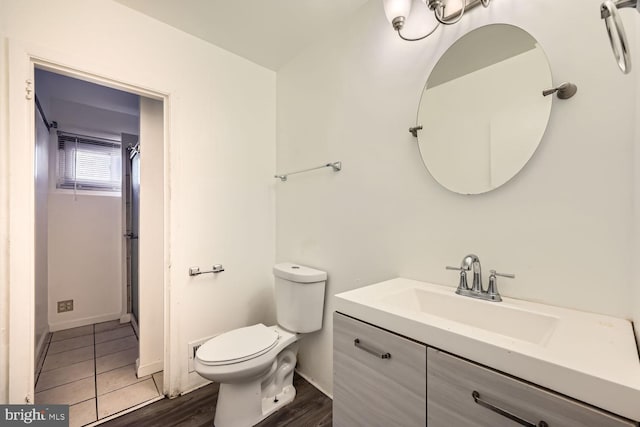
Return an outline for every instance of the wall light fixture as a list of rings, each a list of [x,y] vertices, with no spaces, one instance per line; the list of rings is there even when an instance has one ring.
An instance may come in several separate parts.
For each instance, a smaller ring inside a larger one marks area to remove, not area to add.
[[[411,8],[411,0],[383,0],[383,3],[386,17],[398,33],[399,37],[407,41],[416,41],[421,40],[433,34],[440,24],[447,25],[453,25],[461,20],[466,11],[481,4],[485,7],[489,6],[491,0],[422,0],[433,13],[438,22],[434,28],[425,35],[417,38],[409,38],[402,35],[401,31],[410,12]]]

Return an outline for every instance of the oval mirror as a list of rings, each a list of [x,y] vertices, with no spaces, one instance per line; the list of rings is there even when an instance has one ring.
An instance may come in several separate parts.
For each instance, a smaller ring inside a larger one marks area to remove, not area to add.
[[[439,183],[449,190],[463,194],[478,194],[490,191],[504,184],[517,174],[533,155],[546,129],[551,109],[552,96],[542,96],[542,91],[552,87],[551,71],[545,54],[537,42],[529,33],[515,26],[503,24],[492,24],[471,31],[455,42],[441,57],[429,76],[422,94],[418,110],[417,125],[422,127],[418,134],[419,149],[426,168]]]

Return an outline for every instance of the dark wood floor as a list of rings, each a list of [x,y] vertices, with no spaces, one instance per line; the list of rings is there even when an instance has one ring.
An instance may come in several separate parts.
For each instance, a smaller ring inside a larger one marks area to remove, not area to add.
[[[167,399],[162,400],[108,422],[101,424],[107,427],[123,427],[134,426],[139,427],[176,426],[195,427],[204,426],[209,427],[213,426],[214,417],[219,385],[211,384],[187,394],[171,400]],[[294,383],[297,393],[294,401],[258,424],[259,427],[278,427],[282,426],[299,427],[325,427],[332,426],[332,401],[305,380],[296,374],[294,378]]]

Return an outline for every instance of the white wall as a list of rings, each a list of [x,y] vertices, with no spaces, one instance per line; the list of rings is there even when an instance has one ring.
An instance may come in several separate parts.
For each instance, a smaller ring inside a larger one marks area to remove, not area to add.
[[[600,0],[542,0],[534,2],[492,1],[489,9],[475,8],[457,25],[439,29],[433,37],[418,43],[401,42],[385,18],[380,0],[371,0],[347,23],[318,44],[306,50],[278,72],[277,117],[277,170],[288,171],[341,159],[344,168],[339,174],[324,170],[294,177],[277,187],[276,257],[326,270],[329,274],[323,331],[305,338],[300,346],[300,369],[329,393],[332,388],[331,367],[333,294],[398,276],[434,282],[455,287],[458,274],[445,270],[445,265],[457,265],[466,253],[478,253],[486,274],[491,269],[516,274],[518,279],[499,282],[503,295],[624,317],[632,315],[630,298],[636,261],[631,263],[633,214],[633,148],[635,123],[635,75],[623,76],[614,64],[602,22],[598,17]],[[413,138],[406,129],[413,125],[422,88],[437,59],[458,37],[478,26],[501,21],[521,27],[538,40],[549,58],[555,82],[574,81],[580,89],[575,97],[567,101],[554,100],[549,126],[538,150],[522,172],[500,189],[478,196],[457,195],[442,188],[426,173]],[[629,14],[628,32],[634,34],[636,16]]]
[[[35,208],[36,212],[35,231],[35,323],[35,353],[36,361],[43,348],[46,336],[49,331],[48,316],[49,312],[48,303],[48,223],[47,219],[49,182],[49,133],[39,112],[35,111],[36,138],[35,145],[36,158],[35,165]]]
[[[108,0],[43,2],[35,0],[3,0],[2,13],[5,25],[4,37],[21,41],[29,49],[37,50],[45,57],[71,67],[140,87],[166,92],[170,95],[166,118],[169,149],[166,159],[170,182],[168,249],[170,257],[165,266],[170,295],[166,302],[171,306],[171,338],[169,350],[171,367],[171,395],[204,382],[197,374],[187,374],[187,345],[189,341],[255,322],[273,322],[272,278],[271,269],[274,262],[274,234],[275,212],[273,196],[275,153],[275,73]],[[189,266],[209,267],[215,263],[223,264],[226,271],[218,275],[188,276]],[[5,276],[0,291],[5,304],[7,280]],[[7,349],[3,344],[0,354],[5,361]],[[3,133],[2,149],[6,151],[7,137]],[[5,82],[7,69],[2,65],[1,75]]]
[[[121,313],[121,244],[120,205],[117,197],[80,195],[75,200],[72,194],[51,193],[49,199],[49,322],[52,331],[119,318]],[[74,310],[70,312],[57,313],[56,301],[74,299]]]

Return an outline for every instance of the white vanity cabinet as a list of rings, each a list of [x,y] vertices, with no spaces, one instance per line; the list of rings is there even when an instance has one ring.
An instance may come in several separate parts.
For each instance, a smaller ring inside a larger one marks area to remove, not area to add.
[[[426,423],[426,346],[339,313],[334,313],[334,381],[333,426],[338,427],[389,427],[393,426],[412,427],[424,427]]]
[[[523,425],[534,427],[625,427],[638,426],[635,422],[618,417],[528,383],[429,347],[427,361],[427,407],[429,427],[507,427]]]

